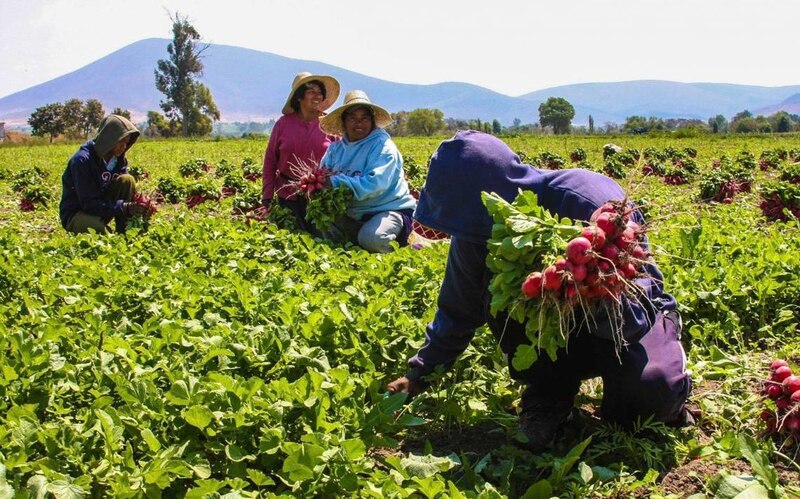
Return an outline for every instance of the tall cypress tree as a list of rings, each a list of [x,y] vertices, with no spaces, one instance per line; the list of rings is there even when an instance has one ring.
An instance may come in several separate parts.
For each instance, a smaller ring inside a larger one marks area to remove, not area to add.
[[[170,120],[179,122],[183,136],[208,134],[211,130],[211,120],[219,120],[220,114],[208,88],[195,79],[202,74],[203,65],[200,59],[201,54],[207,47],[197,48],[195,41],[200,39],[199,33],[189,22],[187,18],[176,13],[172,20],[173,41],[166,47],[170,57],[158,61],[155,73],[156,88],[167,97],[159,105]]]

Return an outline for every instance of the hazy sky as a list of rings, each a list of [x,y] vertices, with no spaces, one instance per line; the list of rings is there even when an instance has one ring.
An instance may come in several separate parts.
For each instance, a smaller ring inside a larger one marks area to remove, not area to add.
[[[206,42],[245,47],[295,58],[315,60],[382,79],[405,83],[468,82],[513,96],[548,87],[580,82],[655,79],[689,82],[720,82],[772,86],[800,84],[800,0],[529,0],[525,1],[423,0],[213,0],[0,0],[0,98],[70,72],[138,40],[152,37],[171,38],[170,11],[187,15]]]

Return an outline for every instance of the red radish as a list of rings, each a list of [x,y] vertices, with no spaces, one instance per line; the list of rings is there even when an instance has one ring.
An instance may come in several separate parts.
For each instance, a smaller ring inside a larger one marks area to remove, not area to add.
[[[567,266],[568,263],[566,259],[562,258],[559,258],[553,265],[558,272],[562,272],[566,270]]]
[[[614,241],[615,243],[620,249],[627,250],[632,247],[638,243],[635,231],[631,228],[625,228],[620,234]]]
[[[640,262],[645,261],[649,256],[642,246],[636,244],[631,250],[631,256]]]
[[[592,242],[588,239],[580,236],[573,239],[567,244],[566,251],[567,259],[568,259],[575,264],[584,264],[591,259]]]
[[[795,375],[791,375],[787,377],[782,381],[783,386],[789,394],[793,394],[798,391],[800,391],[800,377]]]
[[[772,384],[767,387],[766,393],[768,397],[774,400],[776,400],[783,395],[783,390],[781,386]]]
[[[784,424],[785,428],[791,431],[795,431],[800,430],[800,415],[790,415],[785,419]]]
[[[800,390],[793,392],[790,397],[790,402],[795,405],[800,404]]]
[[[615,212],[616,208],[613,203],[607,202],[596,209],[590,217],[590,221],[596,221],[602,213],[608,213]]]
[[[587,291],[585,295],[587,299],[597,298],[603,296],[604,292],[602,286],[597,284],[587,286]]]
[[[590,287],[594,286],[600,281],[600,276],[599,271],[595,270],[590,272],[588,270],[586,276],[583,280],[585,285]]]
[[[619,247],[613,244],[607,244],[600,249],[600,255],[604,258],[608,260],[615,265],[618,263],[620,251]],[[598,265],[600,265],[601,261]]]
[[[606,240],[606,235],[604,231],[595,225],[591,225],[583,229],[580,236],[585,238],[591,242],[592,247],[596,249],[601,247],[605,244]]]
[[[777,359],[772,362],[770,367],[770,371],[773,372],[779,368],[785,366],[789,367],[788,366],[788,362],[782,359]]]
[[[627,262],[621,266],[622,272],[626,279],[631,279],[635,277],[637,273],[636,268],[631,262]]]
[[[543,272],[544,284],[544,288],[547,290],[557,291],[561,289],[561,276],[555,266],[550,266]]]
[[[568,263],[567,268],[571,275],[573,279],[577,282],[581,282],[585,280],[587,276],[587,270],[585,265],[579,264],[574,264]]]
[[[620,218],[618,214],[609,212],[604,212],[599,215],[595,221],[596,225],[606,234],[607,239],[616,237],[620,230]]]
[[[775,370],[774,377],[776,382],[782,382],[789,377],[792,376],[792,369],[787,366],[782,366]]]
[[[543,280],[543,276],[541,272],[534,272],[529,274],[525,280],[522,285],[522,291],[524,295],[531,298],[535,298],[541,295],[542,291]]]
[[[789,405],[789,399],[785,398],[786,397],[782,397],[775,400],[775,402],[776,408],[780,411],[784,411]]]
[[[35,206],[32,200],[31,200],[27,198],[23,198],[20,200],[19,207],[20,211],[26,212],[33,211],[35,210]]]

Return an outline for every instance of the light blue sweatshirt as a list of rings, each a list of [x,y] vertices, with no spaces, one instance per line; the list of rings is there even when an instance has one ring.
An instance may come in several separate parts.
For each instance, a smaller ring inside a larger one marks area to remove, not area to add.
[[[353,143],[345,139],[332,143],[319,164],[330,169],[334,174],[331,178],[332,187],[344,185],[350,188],[354,194],[354,200],[346,215],[359,221],[366,215],[371,215],[386,211],[397,211],[416,208],[416,201],[411,195],[402,170],[403,159],[400,153],[388,133],[384,129],[376,128],[366,137]]]

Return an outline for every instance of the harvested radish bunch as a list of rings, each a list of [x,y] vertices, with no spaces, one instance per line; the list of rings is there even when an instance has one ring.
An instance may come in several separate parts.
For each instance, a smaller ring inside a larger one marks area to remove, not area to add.
[[[154,197],[157,202],[162,203],[166,202],[174,204],[179,202],[185,195],[186,188],[183,184],[170,177],[160,177],[157,181],[157,188]]]
[[[353,200],[353,193],[351,189],[346,186],[340,186],[336,188],[326,188],[319,190],[315,190],[313,195],[309,199],[306,212],[306,219],[311,223],[321,232],[325,232],[338,217],[344,215]]]
[[[494,221],[492,235],[487,244],[489,251],[487,266],[495,274],[488,288],[492,296],[490,312],[494,315],[504,310],[510,318],[524,324],[531,345],[519,346],[512,362],[515,369],[524,370],[534,362],[542,349],[555,361],[557,349],[566,346],[571,331],[580,324],[592,325],[594,315],[602,311],[609,315],[619,347],[622,342],[621,320],[623,296],[634,301],[644,296],[635,280],[642,275],[641,266],[651,257],[643,245],[645,229],[631,219],[633,209],[626,200],[608,202],[596,210],[586,226],[577,225],[568,219],[559,219],[538,205],[534,192],[522,191],[511,205],[495,194],[483,193],[483,201]]]
[[[270,216],[270,210],[263,206],[259,206],[247,212],[245,216],[245,222],[248,226],[252,221],[259,222],[263,222],[268,220]]]
[[[761,419],[766,423],[766,434],[786,438],[785,445],[789,447],[800,443],[800,376],[794,375],[792,369],[784,359],[775,359],[770,366],[770,377],[763,381],[764,408],[761,413]]]
[[[144,212],[139,214],[133,215],[128,218],[126,225],[126,230],[137,229],[144,231],[148,230],[149,226],[149,222],[152,215],[158,211],[157,203],[147,195],[142,193],[135,193],[131,201],[145,208]]]
[[[326,231],[339,216],[344,215],[353,198],[352,190],[344,186],[332,189],[328,179],[332,174],[327,168],[321,167],[313,160],[306,162],[295,158],[295,162],[289,164],[291,175],[296,179],[284,185],[284,189],[289,189],[291,194],[302,195],[308,199],[305,219],[322,232]]]
[[[314,160],[306,162],[295,158],[295,162],[289,162],[289,168],[293,180],[287,183],[284,188],[289,190],[290,195],[302,195],[309,199],[316,192],[324,189],[326,185],[327,179],[331,176],[331,172],[325,167],[320,167]]]
[[[261,207],[261,191],[258,189],[248,189],[234,196],[231,203],[233,215],[242,215],[247,214]],[[266,217],[266,212],[264,214]]]
[[[763,215],[769,220],[774,221],[784,221],[794,218],[800,218],[800,184],[783,181],[778,182],[769,182],[764,184],[759,190],[761,201],[759,206]]]
[[[20,211],[27,212],[34,211],[35,209],[35,205],[33,201],[27,198],[22,198],[19,203],[19,207]]]
[[[34,211],[36,203],[42,204],[46,209],[48,200],[50,199],[50,193],[44,186],[37,184],[29,185],[23,188],[22,193],[22,198],[19,204],[19,209],[24,212]]]
[[[203,203],[208,200],[219,200],[221,196],[220,189],[210,181],[204,181],[202,182],[198,182],[190,186],[187,190],[187,197],[185,201],[186,205],[190,208],[193,208]]]
[[[132,197],[132,202],[136,203],[146,208],[146,210],[143,216],[149,219],[152,215],[158,211],[158,207],[156,202],[151,198],[147,195],[142,193],[137,193]]]

